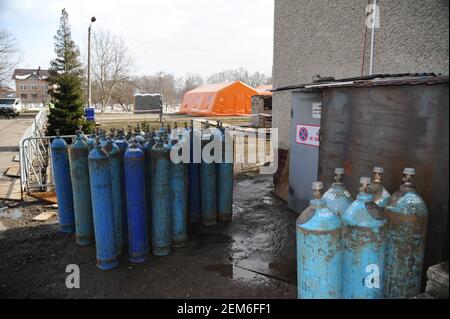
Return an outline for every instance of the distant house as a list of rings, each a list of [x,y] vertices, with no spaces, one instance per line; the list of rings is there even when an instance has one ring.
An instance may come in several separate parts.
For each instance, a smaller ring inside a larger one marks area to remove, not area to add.
[[[8,87],[0,86],[0,98],[13,97],[15,97],[15,91]]]
[[[38,69],[15,69],[15,70],[11,80],[15,80],[16,92],[16,96],[21,99],[22,103],[47,103],[50,99],[48,92],[49,85],[47,81],[49,74],[48,70],[44,70],[39,67]]]

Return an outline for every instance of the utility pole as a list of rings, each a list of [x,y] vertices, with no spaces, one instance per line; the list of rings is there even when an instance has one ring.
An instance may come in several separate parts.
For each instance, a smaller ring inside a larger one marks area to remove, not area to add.
[[[87,73],[88,81],[88,107],[91,107],[92,102],[91,97],[91,29],[92,25],[96,20],[95,16],[94,18],[93,16],[91,19],[91,22],[88,29],[88,75]]]

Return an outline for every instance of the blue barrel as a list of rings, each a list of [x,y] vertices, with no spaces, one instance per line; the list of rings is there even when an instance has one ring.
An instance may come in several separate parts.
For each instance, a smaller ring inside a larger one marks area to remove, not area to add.
[[[190,148],[190,161],[188,165],[188,211],[189,219],[191,223],[197,223],[201,221],[201,201],[200,178],[201,145],[200,142],[200,134],[194,129],[192,123],[189,132],[190,140],[189,138]],[[196,156],[194,156],[194,152],[198,152]],[[195,161],[198,156],[198,160],[196,163]]]
[[[127,202],[128,224],[129,248],[129,262],[140,263],[147,261],[149,252],[147,222],[145,184],[145,160],[144,153],[138,148],[137,143],[133,140],[125,153],[124,159],[125,171],[126,198]]]
[[[373,201],[373,196],[368,193],[368,187],[370,183],[370,178],[363,176],[360,180],[361,187],[356,199],[343,214],[343,270],[342,274],[343,292],[343,298],[350,299],[380,299],[384,298],[384,270],[386,239],[386,220],[382,208],[378,207]]]
[[[118,137],[114,142],[120,151],[121,169],[120,168],[121,185],[122,193],[121,191],[122,214],[122,234],[123,232],[122,240],[125,244],[128,240],[128,227],[127,206],[126,202],[125,181],[124,156],[124,155],[129,145],[125,138],[125,134],[124,130],[121,130]]]
[[[51,145],[52,167],[56,193],[58,204],[58,213],[60,228],[61,231],[67,233],[71,233],[75,232],[75,221],[73,201],[72,182],[71,184],[70,168],[67,143],[59,135],[54,139]]]
[[[152,216],[151,218],[152,206],[152,199],[151,201],[152,193],[151,189],[152,183],[152,176],[151,151],[155,143],[155,133],[153,129],[151,132],[148,132],[147,139],[143,146],[143,150],[145,157],[145,171],[146,193],[146,205],[147,217],[149,237],[151,232],[151,224]]]
[[[172,247],[179,248],[187,246],[187,193],[186,172],[186,168],[183,162],[175,163],[172,158],[170,162],[170,184],[171,206],[172,237]],[[182,136],[180,135],[177,140],[172,140],[170,146],[173,151],[181,149],[181,143],[177,143],[179,139],[181,141]]]
[[[373,172],[373,176],[372,181],[368,189],[368,192],[373,195],[374,201],[378,206],[383,208],[386,206],[391,195],[388,191],[384,188],[382,179],[383,177],[384,169],[381,167],[374,167]]]
[[[203,225],[208,226],[215,225],[217,222],[217,208],[216,185],[216,178],[215,165],[213,156],[214,156],[213,152],[205,152],[205,151],[213,140],[214,136],[208,128],[203,132],[201,141],[202,145],[202,160],[200,168],[200,178],[201,200],[201,217]]]
[[[69,148],[70,169],[73,194],[73,200],[75,219],[76,239],[76,243],[82,246],[87,246],[94,242],[94,231],[92,211],[90,187],[88,157],[89,153],[87,143],[83,140],[80,132],[78,132],[75,142]]]
[[[350,194],[347,190],[342,180],[344,172],[344,168],[335,168],[335,182],[331,186],[329,190],[326,191],[322,197],[326,202],[327,206],[338,216],[341,217],[348,207],[352,204],[353,200]]]
[[[111,185],[112,195],[114,214],[115,234],[116,244],[118,254],[122,253],[123,240],[122,219],[122,192],[121,169],[122,162],[121,157],[121,153],[119,147],[109,139],[104,149],[108,152],[109,158],[111,177]]]
[[[159,256],[164,256],[170,254],[171,250],[171,241],[172,237],[171,222],[170,187],[170,151],[168,147],[164,142],[165,135],[162,134],[155,145],[153,146],[151,154],[152,172],[152,238],[153,254]]]
[[[234,157],[232,137],[221,127],[221,134],[220,138],[222,149],[222,162],[216,164],[217,168],[216,170],[217,176],[217,205],[218,221],[232,221],[233,192],[233,179]]]
[[[313,182],[314,197],[311,201],[309,207],[301,213],[296,222],[297,246],[297,273],[298,299],[337,299],[341,297],[342,282],[341,281],[342,259],[341,234],[341,219],[327,207],[325,201],[321,197],[321,191],[323,188],[322,182]]]
[[[387,245],[386,270],[386,297],[390,299],[397,299],[410,298],[417,295],[421,292],[421,286],[427,226],[428,212],[426,205],[422,198],[417,194],[413,179],[416,171],[412,168],[405,168],[403,182],[399,190],[394,193],[389,200],[385,210],[386,216],[388,220]]]
[[[108,270],[118,266],[117,255],[118,257],[117,244],[115,234],[114,209],[113,205],[110,166],[108,153],[99,146],[99,137],[95,147],[89,154],[89,169],[93,215],[95,234],[97,261],[97,267],[102,270]]]

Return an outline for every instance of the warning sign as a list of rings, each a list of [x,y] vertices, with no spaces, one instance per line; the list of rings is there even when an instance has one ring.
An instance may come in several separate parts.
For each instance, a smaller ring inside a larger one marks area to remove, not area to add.
[[[296,143],[299,144],[303,144],[318,147],[320,143],[319,138],[320,126],[318,125],[311,125],[297,124],[296,129]]]

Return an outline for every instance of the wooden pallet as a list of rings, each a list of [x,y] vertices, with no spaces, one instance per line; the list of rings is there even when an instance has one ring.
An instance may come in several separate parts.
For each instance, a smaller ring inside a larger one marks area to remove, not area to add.
[[[15,163],[15,164],[7,168],[7,169],[4,174],[5,176],[10,177],[16,178],[20,178],[20,165],[17,163]]]
[[[1,180],[0,183],[0,200],[22,201],[21,192],[21,190],[20,179],[16,179],[5,180]]]

